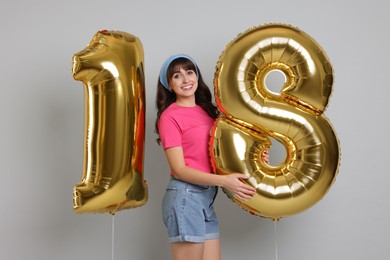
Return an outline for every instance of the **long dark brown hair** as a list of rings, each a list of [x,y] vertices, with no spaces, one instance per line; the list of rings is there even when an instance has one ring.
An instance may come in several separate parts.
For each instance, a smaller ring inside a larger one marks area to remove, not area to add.
[[[172,61],[167,70],[167,78],[169,83],[173,75],[178,68],[182,68],[185,70],[192,70],[197,73],[198,79],[198,87],[195,93],[195,100],[196,104],[203,108],[211,118],[216,119],[219,114],[218,108],[212,103],[212,95],[210,89],[204,81],[201,75],[199,68],[196,69],[195,65],[189,60],[185,58],[178,58]],[[157,133],[158,137],[156,140],[159,145],[161,141],[159,135],[158,122],[163,111],[173,103],[176,101],[176,94],[172,91],[167,90],[161,83],[158,79],[157,87],[156,100],[155,104],[157,109],[157,117],[155,123],[155,133]]]

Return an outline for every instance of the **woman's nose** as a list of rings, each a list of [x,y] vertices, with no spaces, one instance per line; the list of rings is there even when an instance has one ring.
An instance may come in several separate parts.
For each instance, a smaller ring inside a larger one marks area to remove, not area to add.
[[[188,76],[187,75],[183,75],[183,82],[188,82]]]

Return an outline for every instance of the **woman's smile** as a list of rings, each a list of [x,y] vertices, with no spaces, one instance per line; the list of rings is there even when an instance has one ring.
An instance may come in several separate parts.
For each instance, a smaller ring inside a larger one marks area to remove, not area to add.
[[[193,85],[191,84],[192,85],[187,85],[180,88],[184,90],[188,90],[192,89]]]

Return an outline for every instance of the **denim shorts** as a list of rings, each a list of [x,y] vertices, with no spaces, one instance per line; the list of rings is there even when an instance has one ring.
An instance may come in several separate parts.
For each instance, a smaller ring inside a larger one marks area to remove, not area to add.
[[[209,239],[219,239],[219,231],[218,220],[214,210],[213,204],[219,188],[212,186],[204,186],[192,184],[171,178],[165,192],[162,204],[162,210],[163,220],[168,232],[169,240],[170,243],[181,242],[190,242],[201,243]]]

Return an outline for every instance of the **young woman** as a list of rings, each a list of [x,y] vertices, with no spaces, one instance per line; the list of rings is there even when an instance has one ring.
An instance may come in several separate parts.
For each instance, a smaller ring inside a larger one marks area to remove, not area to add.
[[[161,69],[157,87],[156,104],[157,109],[156,132],[159,136],[157,142],[162,145],[171,170],[170,175],[171,177],[164,196],[162,205],[163,219],[167,229],[172,251],[173,260],[220,260],[220,247],[218,221],[213,206],[214,200],[217,193],[218,186],[225,188],[235,196],[243,200],[251,199],[256,190],[239,179],[247,179],[245,174],[234,173],[227,175],[216,175],[212,170],[208,149],[211,128],[219,113],[217,108],[212,102],[212,96],[208,87],[204,82],[198,67],[192,58],[183,54],[178,54],[170,57],[165,61]]]

